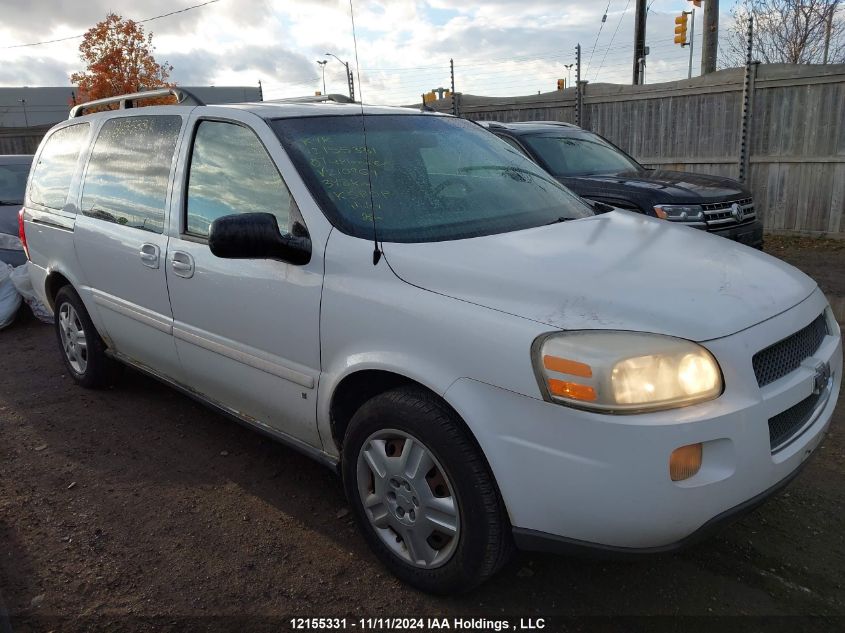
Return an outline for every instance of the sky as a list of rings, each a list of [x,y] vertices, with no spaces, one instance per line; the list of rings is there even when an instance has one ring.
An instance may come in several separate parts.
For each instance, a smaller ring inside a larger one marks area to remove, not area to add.
[[[256,85],[260,79],[266,99],[307,95],[323,89],[320,60],[329,60],[324,68],[327,93],[346,93],[345,68],[330,52],[354,68],[357,97],[369,103],[406,104],[419,102],[421,93],[433,88],[450,86],[449,60],[454,58],[456,90],[468,94],[499,96],[523,95],[555,90],[557,78],[574,77],[575,44],[582,44],[582,77],[593,83],[631,83],[635,0],[599,0],[595,3],[573,0],[485,0],[472,3],[453,0],[352,0],[357,38],[357,62],[348,0],[214,0],[204,6],[145,22],[142,26],[154,35],[155,59],[173,65],[171,79],[181,85]],[[20,45],[78,36],[113,11],[126,18],[142,20],[190,7],[208,0],[0,0],[0,86],[66,86],[72,73],[83,69],[77,53],[81,38],[33,46]],[[646,83],[677,80],[687,77],[689,50],[673,43],[674,17],[693,6],[684,0],[650,0],[646,42],[650,49],[646,72]],[[696,10],[693,76],[698,75],[702,14]],[[723,28],[729,23],[729,3],[724,4],[720,21]]]

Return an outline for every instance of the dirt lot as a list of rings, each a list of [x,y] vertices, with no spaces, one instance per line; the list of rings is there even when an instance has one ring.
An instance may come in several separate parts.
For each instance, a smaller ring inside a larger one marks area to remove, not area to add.
[[[731,629],[776,631],[845,630],[845,402],[840,403],[831,431],[817,455],[787,491],[710,540],[681,554],[625,563],[522,554],[490,582],[465,597],[434,598],[406,588],[384,572],[353,527],[339,481],[329,470],[215,414],[156,382],[128,370],[113,390],[90,392],[74,386],[62,367],[51,328],[26,318],[0,334],[0,349],[5,360],[0,378],[0,631],[155,630],[288,630],[290,616],[465,616],[517,620],[517,616],[551,618],[545,630],[694,630]],[[767,248],[815,276],[827,292],[845,297],[845,244],[770,239]],[[753,619],[692,617],[684,620],[630,617],[621,623],[606,616],[678,616],[757,616]]]

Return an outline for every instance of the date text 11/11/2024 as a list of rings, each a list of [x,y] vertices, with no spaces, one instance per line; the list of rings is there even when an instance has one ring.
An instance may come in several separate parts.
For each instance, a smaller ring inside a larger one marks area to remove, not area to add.
[[[296,630],[347,630],[352,629],[389,632],[400,631],[420,631],[443,630],[476,631],[476,632],[517,630],[528,631],[533,630],[537,631],[545,629],[548,623],[545,618],[520,618],[515,621],[480,618],[394,618],[386,617],[364,618],[300,618],[290,618],[291,629]]]

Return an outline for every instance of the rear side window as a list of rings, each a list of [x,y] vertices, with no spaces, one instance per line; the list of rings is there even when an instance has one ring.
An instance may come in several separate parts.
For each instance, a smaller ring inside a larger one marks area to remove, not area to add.
[[[182,122],[181,116],[133,116],[110,119],[104,124],[95,143],[86,173],[81,206],[84,215],[130,227],[158,233],[163,232],[166,198],[173,157]]]
[[[190,234],[206,237],[211,224],[216,219],[226,215],[253,212],[264,212],[275,214],[281,233],[289,232],[292,198],[288,189],[263,145],[252,130],[236,124],[209,120],[200,122],[196,133],[192,153],[188,190],[186,231]]]
[[[34,169],[30,194],[30,202],[52,209],[61,210],[65,205],[78,158],[89,132],[90,126],[87,122],[58,129],[48,138]]]

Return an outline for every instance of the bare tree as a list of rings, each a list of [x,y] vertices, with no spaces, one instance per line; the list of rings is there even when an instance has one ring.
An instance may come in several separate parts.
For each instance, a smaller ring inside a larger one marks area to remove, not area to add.
[[[843,7],[838,0],[745,0],[731,9],[732,20],[722,40],[720,48],[719,65],[724,68],[744,65],[746,56],[746,36],[749,16],[754,20],[754,43],[752,59],[767,63],[808,64],[813,63],[824,63],[826,46],[828,63],[845,63],[845,12],[836,10]]]

